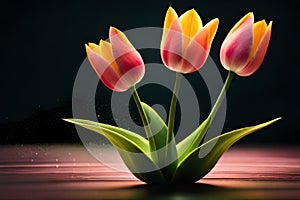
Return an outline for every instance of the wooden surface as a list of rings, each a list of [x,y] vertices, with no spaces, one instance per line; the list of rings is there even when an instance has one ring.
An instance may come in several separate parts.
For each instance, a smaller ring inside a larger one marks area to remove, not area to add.
[[[178,186],[170,188],[164,187],[150,187],[134,178],[130,173],[124,172],[119,172],[102,164],[91,156],[82,146],[62,145],[28,145],[22,146],[0,146],[0,199],[111,199],[178,199],[182,200],[197,199],[300,199],[300,147],[235,147],[225,153],[214,169],[206,177],[195,184],[190,186]]]

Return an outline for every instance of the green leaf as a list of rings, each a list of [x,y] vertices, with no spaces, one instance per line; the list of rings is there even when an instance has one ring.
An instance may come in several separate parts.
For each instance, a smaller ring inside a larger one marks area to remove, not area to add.
[[[209,116],[206,120],[204,120],[200,126],[187,137],[177,144],[177,148],[179,159],[178,157],[179,163],[180,163],[188,154],[199,146],[207,131],[210,125],[211,125],[212,117]]]
[[[147,117],[149,121],[149,126],[152,132],[155,143],[156,149],[160,149],[164,147],[165,147],[166,144],[165,143],[167,135],[166,136],[167,131],[167,127],[165,123],[156,111],[151,107],[145,103],[143,102],[141,102],[142,107],[144,110]]]
[[[100,130],[105,129],[110,130],[119,134],[125,137],[129,140],[130,140],[141,148],[144,152],[148,153],[149,152],[149,148],[148,141],[143,137],[131,131],[125,129],[110,125],[101,123],[95,122],[89,120],[77,119],[62,119],[68,122],[76,124],[88,129],[99,133],[105,136],[107,136]]]
[[[209,115],[205,121],[192,133],[186,138],[180,142],[177,146],[179,158],[179,162],[181,162],[188,154],[199,146],[207,132],[222,102],[226,95],[226,91],[227,91],[233,78],[234,74],[234,72],[229,71],[226,80],[220,93]]]
[[[176,169],[177,165],[177,151],[176,147],[175,140],[172,140],[168,145],[166,144],[167,138],[167,127],[165,123],[154,109],[148,105],[142,102],[142,106],[149,121],[149,125],[152,132],[155,143],[156,149],[157,158],[157,165],[161,168],[163,173],[166,178],[167,179],[171,179]],[[168,147],[168,153],[170,154],[166,154],[167,149]]]
[[[254,126],[238,129],[221,135],[210,140],[204,144],[197,148],[185,157],[179,164],[172,181],[181,183],[186,182],[195,182],[207,174],[215,165],[219,159],[227,149],[237,141],[247,135],[268,126],[282,118],[276,118],[276,119]]]
[[[129,169],[137,178],[148,183],[159,183],[164,181],[164,178],[160,170],[157,166],[148,155],[149,149],[147,140],[135,133],[126,130],[121,128],[116,127],[87,120],[77,119],[64,119],[64,120],[78,125],[101,134],[107,138],[115,147],[118,151],[124,162]]]

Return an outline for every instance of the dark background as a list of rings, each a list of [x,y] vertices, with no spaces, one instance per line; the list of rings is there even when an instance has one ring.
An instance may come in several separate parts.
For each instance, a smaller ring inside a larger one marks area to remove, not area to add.
[[[5,144],[28,143],[75,143],[80,142],[73,125],[63,122],[60,118],[72,116],[71,101],[73,84],[78,70],[86,56],[84,46],[89,41],[96,42],[101,38],[106,39],[108,35],[108,30],[111,25],[123,30],[141,27],[162,27],[167,7],[172,6],[180,15],[188,9],[195,8],[200,15],[204,24],[213,18],[219,17],[220,25],[211,50],[211,56],[219,67],[224,79],[227,72],[219,63],[219,50],[223,40],[230,29],[240,18],[250,11],[254,12],[256,20],[266,19],[267,24],[270,20],[274,20],[271,41],[263,65],[255,74],[247,78],[235,77],[228,95],[227,119],[224,130],[229,130],[266,121],[279,116],[284,117],[281,121],[265,129],[258,134],[254,134],[243,140],[247,143],[266,144],[300,144],[299,112],[299,83],[300,79],[299,54],[300,16],[299,11],[300,5],[299,1],[262,1],[258,0],[246,1],[237,0],[233,1],[191,1],[87,1],[81,1],[1,1],[1,13],[1,73],[0,88],[2,93],[0,104],[0,143]],[[141,52],[146,62],[160,62],[159,52]],[[99,88],[103,91],[102,95],[109,95],[110,91],[99,83]],[[109,113],[101,121],[113,123]],[[101,111],[101,105],[97,112],[108,112],[106,108]]]

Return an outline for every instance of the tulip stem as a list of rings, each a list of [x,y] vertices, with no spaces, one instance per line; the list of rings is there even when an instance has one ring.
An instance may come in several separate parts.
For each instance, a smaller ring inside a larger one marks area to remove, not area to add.
[[[227,76],[226,80],[222,89],[212,109],[210,113],[208,118],[209,118],[213,119],[217,112],[220,106],[223,101],[224,97],[226,96],[226,92],[228,89],[234,76],[234,72],[230,71],[229,72]]]
[[[143,124],[146,134],[147,137],[149,141],[150,150],[151,152],[156,150],[156,148],[155,141],[153,137],[152,132],[149,125],[149,121],[143,108],[137,91],[135,86],[133,86],[132,89],[132,94],[137,107]]]
[[[174,86],[173,93],[171,101],[169,113],[168,120],[168,124],[167,139],[166,144],[168,144],[173,140],[174,136],[174,126],[175,116],[177,101],[177,97],[179,92],[181,80],[183,75],[180,73],[176,73],[176,77]]]

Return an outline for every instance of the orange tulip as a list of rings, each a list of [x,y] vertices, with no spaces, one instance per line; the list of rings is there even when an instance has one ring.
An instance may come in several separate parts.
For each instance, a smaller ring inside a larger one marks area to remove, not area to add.
[[[210,49],[212,42],[217,30],[219,21],[217,18],[212,20],[207,24],[203,28],[201,19],[197,12],[193,9],[189,10],[179,17],[178,18],[177,14],[174,9],[170,7],[167,12],[165,17],[163,34],[161,44],[161,56],[164,64],[170,69],[177,72],[184,73],[191,73],[201,68],[204,64],[209,54]]]
[[[241,76],[248,76],[254,73],[259,68],[263,61],[270,40],[271,34],[272,20],[268,26],[264,20],[254,23],[254,17],[253,13],[248,13],[234,26],[228,34],[223,43],[221,47],[220,55],[220,59],[222,64],[227,70],[232,71]]]
[[[145,67],[142,58],[126,37],[122,32],[115,28],[111,27],[109,33],[110,43],[105,41],[101,40],[99,45],[92,43],[85,45],[88,58],[90,63],[102,82],[110,89],[119,92],[125,91],[140,81],[144,75],[145,71]]]

